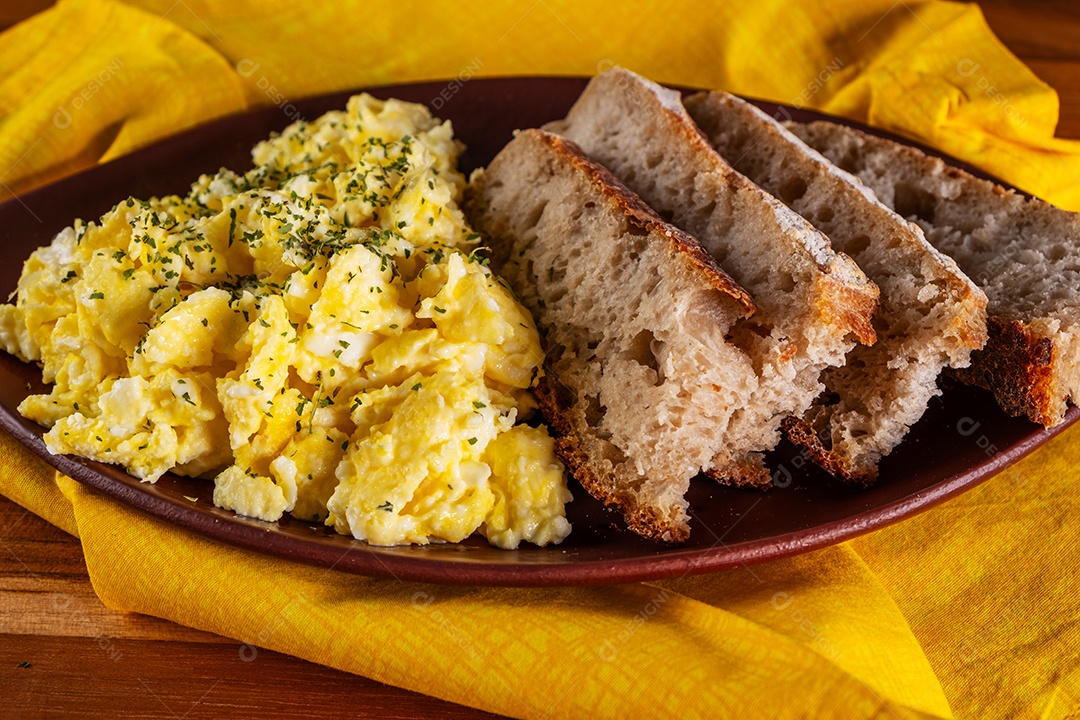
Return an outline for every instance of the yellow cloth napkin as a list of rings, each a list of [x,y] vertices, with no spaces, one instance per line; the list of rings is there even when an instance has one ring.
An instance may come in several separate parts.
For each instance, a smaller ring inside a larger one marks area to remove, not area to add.
[[[94,589],[108,606],[172,619],[259,647],[274,649],[413,690],[515,717],[996,717],[1063,718],[1080,711],[1080,522],[1075,519],[1072,469],[1080,463],[1080,436],[1068,431],[1026,460],[981,487],[911,520],[837,547],[770,564],[672,581],[589,588],[515,589],[446,587],[370,579],[281,561],[218,544],[144,516],[54,474],[5,435],[0,435],[0,491],[81,539]],[[253,2],[70,0],[0,35],[0,192],[11,195],[219,115],[321,92],[384,83],[470,75],[590,74],[617,63],[664,82],[713,87],[855,117],[934,145],[1063,206],[1080,210],[1080,144],[1054,139],[1058,97],[1000,45],[972,4],[886,1],[716,4],[706,12],[692,2],[641,3],[632,11],[592,0],[493,4],[465,9],[439,4]]]

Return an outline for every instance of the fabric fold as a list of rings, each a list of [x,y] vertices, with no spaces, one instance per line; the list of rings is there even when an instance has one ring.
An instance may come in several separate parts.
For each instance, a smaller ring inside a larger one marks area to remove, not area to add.
[[[1076,570],[1080,547],[1079,500],[1075,493],[1075,469],[1080,461],[1080,444],[1075,430],[1063,433],[1001,475],[931,511],[850,542],[903,612],[955,707],[964,707],[969,717],[1016,717],[1038,697],[1037,711],[1047,710],[1072,690],[1073,712],[1080,706],[1075,670],[1080,662],[1080,605]]]
[[[538,589],[453,587],[367,578],[260,556],[170,526],[115,503],[66,478],[61,486],[74,507],[91,580],[100,599],[114,609],[150,614],[239,640],[238,653],[255,654],[262,646],[409,689],[514,717],[625,717],[630,707],[654,716],[716,717],[719,708],[739,708],[742,714],[772,717],[873,717],[884,710],[913,717],[949,717],[948,707],[931,672],[911,673],[903,665],[922,654],[897,613],[898,628],[879,625],[880,609],[892,605],[884,594],[869,599],[868,613],[845,613],[845,627],[828,629],[851,640],[873,638],[879,666],[836,662],[805,641],[806,622],[758,622],[753,616],[766,612],[757,598],[730,599],[715,587],[726,579],[740,581],[743,571],[688,578],[672,583]],[[821,585],[817,592],[829,594],[863,584],[860,577],[848,577],[854,556],[849,550],[831,549],[800,559],[779,562],[762,571],[775,578],[805,574],[796,567],[833,567],[832,579],[847,578],[841,585]],[[797,619],[799,603],[810,613],[827,614],[809,587],[800,591],[798,579],[781,601],[776,593],[765,603]],[[843,652],[863,655],[845,640]],[[716,605],[702,599],[714,593]]]
[[[6,497],[72,535],[78,538],[78,530],[72,506],[60,490],[55,479],[57,474],[49,465],[25,448],[6,432],[0,431],[0,492]]]
[[[246,107],[242,85],[233,68],[216,52],[193,35],[161,17],[110,0],[68,0],[0,34],[0,135],[5,141],[0,147],[0,200],[131,151],[161,137]]]
[[[839,669],[864,683],[872,692],[920,712],[945,717],[951,716],[948,701],[928,660],[892,596],[848,543],[785,560],[757,566],[746,566],[733,571],[658,583],[659,587],[679,592],[715,607],[724,608],[748,620],[789,637],[831,662]]]

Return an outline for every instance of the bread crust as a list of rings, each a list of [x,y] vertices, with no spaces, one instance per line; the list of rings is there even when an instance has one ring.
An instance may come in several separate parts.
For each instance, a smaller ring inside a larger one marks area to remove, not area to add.
[[[763,465],[745,460],[740,460],[727,465],[722,473],[714,468],[705,468],[703,474],[716,481],[727,485],[764,491],[771,489],[773,485],[771,476],[768,471]]]
[[[830,474],[852,484],[868,487],[877,479],[876,467],[869,470],[860,470],[844,456],[835,452],[825,444],[810,424],[801,418],[789,417],[782,422],[782,429],[789,441],[801,449],[803,453],[819,467]]]
[[[1060,392],[1056,386],[1054,370],[1057,349],[1052,339],[1034,331],[1024,322],[991,316],[987,323],[989,338],[984,348],[973,353],[971,367],[953,370],[954,376],[962,382],[991,391],[1002,409],[1014,416],[1027,418],[1046,427],[1060,422],[1055,404],[1060,403]]]
[[[852,333],[864,345],[873,345],[878,338],[872,323],[873,318],[878,309],[880,300],[877,286],[860,274],[854,277],[847,273],[842,277],[837,277],[838,273],[834,271],[821,276],[820,282],[832,288],[823,294],[830,300],[818,309],[826,322],[836,325],[843,331]],[[856,265],[845,254],[837,253],[838,258]]]
[[[699,271],[701,275],[716,289],[733,298],[743,306],[748,317],[758,309],[749,293],[733,280],[702,247],[696,239],[663,219],[603,166],[593,161],[573,142],[555,134],[541,130],[529,129],[518,133],[532,135],[568,160],[572,166],[586,173],[600,192],[612,198],[630,221],[643,231],[658,233],[666,238],[671,249]]]
[[[540,411],[549,424],[549,429],[553,431],[555,452],[573,476],[594,497],[606,506],[620,512],[629,530],[648,539],[674,544],[682,543],[689,539],[690,528],[688,524],[675,522],[648,506],[643,506],[630,494],[618,491],[596,473],[588,455],[584,452],[576,435],[570,416],[572,404],[556,390],[558,381],[546,374],[540,380],[534,392]]]

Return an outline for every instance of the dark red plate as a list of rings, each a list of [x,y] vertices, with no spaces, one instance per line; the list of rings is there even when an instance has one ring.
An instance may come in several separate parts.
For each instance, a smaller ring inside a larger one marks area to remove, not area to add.
[[[784,443],[768,457],[779,486],[766,493],[722,487],[704,478],[695,480],[688,495],[693,515],[691,541],[680,547],[658,545],[619,529],[620,521],[573,482],[574,501],[567,508],[574,531],[561,546],[503,551],[476,537],[457,545],[379,548],[337,534],[327,528],[296,520],[270,523],[244,518],[212,506],[212,482],[167,475],[154,485],[143,483],[117,468],[68,456],[50,456],[41,439],[43,429],[19,416],[15,407],[32,390],[41,391],[40,370],[0,351],[0,425],[60,471],[128,505],[218,541],[301,562],[367,575],[429,582],[492,585],[559,585],[627,582],[705,572],[783,557],[833,544],[908,517],[987,479],[1047,440],[1076,419],[1079,411],[1071,409],[1064,424],[1050,432],[1002,413],[988,393],[949,383],[900,448],[882,462],[879,483],[867,490],[850,490],[805,463],[793,447]],[[213,122],[0,205],[0,293],[5,297],[15,288],[23,260],[76,218],[96,218],[122,198],[185,192],[196,177],[224,166],[239,170],[250,166],[250,147],[270,133],[283,128],[298,115],[271,108]],[[452,119],[456,135],[469,146],[461,162],[466,172],[487,163],[518,128],[534,127],[564,115],[587,82],[576,78],[474,79],[464,83],[424,83],[370,89],[375,96],[427,103],[439,117]],[[311,119],[330,109],[344,108],[349,92],[294,103],[299,116]],[[784,119],[822,119],[821,114],[759,102],[766,111]]]

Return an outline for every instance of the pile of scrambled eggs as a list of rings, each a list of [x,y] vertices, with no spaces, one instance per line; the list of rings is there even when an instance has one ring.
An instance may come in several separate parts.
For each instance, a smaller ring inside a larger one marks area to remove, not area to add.
[[[166,471],[214,478],[215,505],[272,522],[289,513],[378,545],[462,540],[479,530],[493,545],[514,549],[523,540],[540,545],[560,542],[570,531],[563,507],[571,498],[547,428],[517,424],[518,416],[535,407],[528,389],[537,381],[543,355],[534,321],[473,251],[478,242],[457,205],[465,180],[455,168],[460,149],[449,123],[440,123],[422,106],[363,95],[313,122],[298,122],[253,149],[254,168],[242,176],[226,170],[199,179],[186,197],[123,201],[97,223],[77,222],[26,261],[14,305],[0,305],[0,345],[25,360],[39,362],[52,392],[26,398],[19,412],[50,428],[44,437],[49,450],[117,464],[153,483]]]

